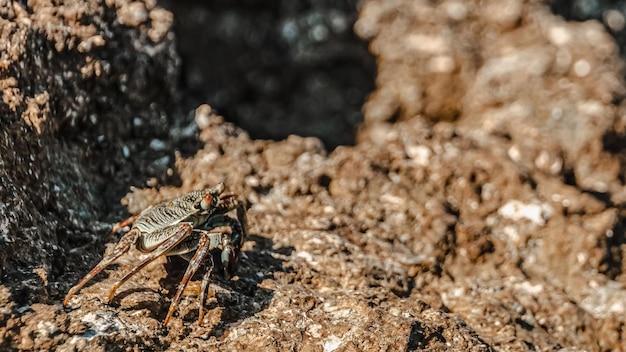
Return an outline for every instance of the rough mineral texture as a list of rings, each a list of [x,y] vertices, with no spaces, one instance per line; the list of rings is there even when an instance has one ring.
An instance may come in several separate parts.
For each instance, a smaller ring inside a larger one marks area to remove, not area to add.
[[[80,2],[58,5],[42,1],[2,3],[0,79],[3,94],[0,148],[0,350],[116,351],[245,351],[478,351],[511,350],[626,351],[626,242],[624,232],[625,116],[621,102],[625,89],[616,46],[598,23],[569,23],[550,13],[546,2],[527,0],[486,1],[366,0],[361,6],[355,32],[368,41],[378,66],[376,88],[364,107],[365,119],[356,145],[327,150],[319,139],[292,135],[281,141],[258,140],[203,104],[187,115],[180,112],[178,84],[180,65],[172,32],[173,15],[153,2]],[[247,203],[250,238],[244,243],[237,275],[228,281],[214,276],[202,326],[197,325],[201,273],[193,279],[167,328],[162,323],[187,263],[178,257],[160,257],[123,285],[110,306],[105,303],[110,287],[146,255],[134,249],[88,284],[62,308],[63,295],[119,241],[119,234],[107,237],[112,222],[123,219],[120,203],[132,214],[166,198],[223,182]]]

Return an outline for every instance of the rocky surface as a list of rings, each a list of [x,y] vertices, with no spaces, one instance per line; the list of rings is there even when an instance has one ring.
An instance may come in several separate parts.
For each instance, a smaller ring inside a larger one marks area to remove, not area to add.
[[[92,232],[104,229],[99,219],[107,213],[120,212],[118,197],[129,188],[109,179],[145,180],[146,172],[162,179],[166,179],[167,153],[147,148],[152,140],[167,140],[169,145],[178,138],[169,137],[178,124],[167,112],[177,99],[177,91],[171,85],[177,80],[180,60],[173,48],[172,36],[167,36],[168,26],[158,39],[159,47],[136,29],[129,28],[112,19],[124,12],[125,5],[106,6],[78,1],[59,6],[47,1],[34,2],[27,8],[15,1],[5,1],[0,4],[2,22],[0,80],[2,89],[1,120],[2,129],[0,178],[1,210],[0,273],[4,280],[20,286],[35,267],[55,277],[63,274],[69,249],[92,243],[98,236]],[[39,283],[24,286],[25,290],[35,289],[44,295],[50,293]],[[28,301],[29,295],[17,295]]]
[[[180,66],[171,29],[172,14],[151,2],[80,3],[58,6],[44,2],[3,4],[1,85],[3,90],[1,158],[2,198],[0,257],[0,348],[8,350],[301,350],[305,351],[524,350],[618,351],[626,349],[624,331],[626,295],[624,217],[624,120],[622,66],[614,42],[597,22],[569,23],[551,13],[547,4],[539,1],[458,1],[370,0],[363,2],[354,31],[368,41],[377,62],[376,88],[364,107],[364,121],[355,146],[340,146],[329,153],[319,139],[293,135],[280,141],[254,139],[203,104],[191,114],[182,114],[178,82]],[[116,243],[106,238],[111,222],[124,218],[119,199],[131,214],[167,197],[223,182],[247,201],[250,233],[236,277],[227,281],[216,277],[202,327],[197,325],[199,282],[194,279],[168,328],[161,325],[186,264],[181,258],[161,258],[141,271],[120,289],[112,305],[104,304],[110,286],[144,256],[134,249],[90,283],[63,309],[60,303],[68,289]]]

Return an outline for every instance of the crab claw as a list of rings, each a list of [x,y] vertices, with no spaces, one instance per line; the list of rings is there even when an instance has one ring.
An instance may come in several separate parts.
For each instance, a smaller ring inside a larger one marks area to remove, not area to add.
[[[223,270],[223,275],[225,279],[229,279],[235,272],[237,263],[239,258],[238,251],[234,249],[230,246],[228,246],[221,252],[221,258]]]

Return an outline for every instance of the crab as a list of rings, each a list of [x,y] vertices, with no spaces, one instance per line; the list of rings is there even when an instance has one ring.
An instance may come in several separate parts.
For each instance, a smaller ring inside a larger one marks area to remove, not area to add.
[[[223,276],[228,279],[235,271],[240,255],[241,247],[247,237],[247,225],[244,205],[234,193],[223,193],[226,185],[222,182],[211,188],[192,192],[160,202],[114,225],[113,233],[133,225],[109,254],[105,254],[100,262],[68,292],[63,302],[63,307],[67,306],[71,298],[90,280],[100,272],[130,250],[133,245],[139,252],[148,253],[147,257],[127,273],[112,286],[109,292],[107,303],[112,301],[118,288],[134,275],[160,256],[180,256],[189,262],[187,269],[179,284],[163,324],[167,325],[181,300],[183,292],[189,281],[202,264],[207,264],[207,269],[202,278],[198,325],[202,325],[204,310],[210,277],[214,268],[213,251],[220,259]],[[227,215],[231,210],[236,210],[237,219]],[[222,230],[229,227],[230,233]]]

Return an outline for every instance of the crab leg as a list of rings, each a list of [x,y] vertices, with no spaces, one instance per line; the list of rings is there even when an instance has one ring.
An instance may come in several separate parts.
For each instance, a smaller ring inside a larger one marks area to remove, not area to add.
[[[155,235],[159,237],[168,237],[167,240],[159,245],[141,262],[114,284],[110,290],[107,303],[110,303],[114,298],[116,290],[131,277],[142,269],[147,265],[156,259],[169,251],[176,246],[191,234],[193,229],[192,224],[188,223],[182,223],[175,225],[169,226],[154,232]]]
[[[139,236],[139,231],[130,231],[122,237],[119,243],[117,244],[112,253],[105,255],[101,261],[77,284],[69,290],[63,302],[64,308],[69,303],[69,299],[76,293],[91,279],[125,253],[136,243]]]
[[[210,264],[203,276],[201,288],[200,300],[199,313],[198,321],[198,325],[201,326],[205,313],[205,307],[208,289],[210,281],[210,277],[214,267],[213,257],[210,257]]]
[[[242,240],[241,243],[245,242],[247,240],[248,234],[247,221],[245,207],[243,203],[239,202],[238,202],[236,210],[237,217],[239,222],[239,226],[241,227]]]
[[[210,233],[203,231],[198,243],[198,247],[194,255],[189,262],[187,269],[181,281],[178,286],[177,292],[172,300],[168,313],[164,321],[164,325],[167,325],[169,320],[179,305],[184,290],[192,276],[193,276],[212,249],[221,247],[222,244],[227,244],[230,239],[227,234],[219,233]],[[213,262],[211,256],[211,265],[209,272],[212,270]],[[202,310],[202,305],[200,309]]]
[[[132,225],[141,214],[141,212],[139,212],[122,221],[118,222],[114,224],[112,229],[107,238],[117,232],[121,229],[127,226]]]

